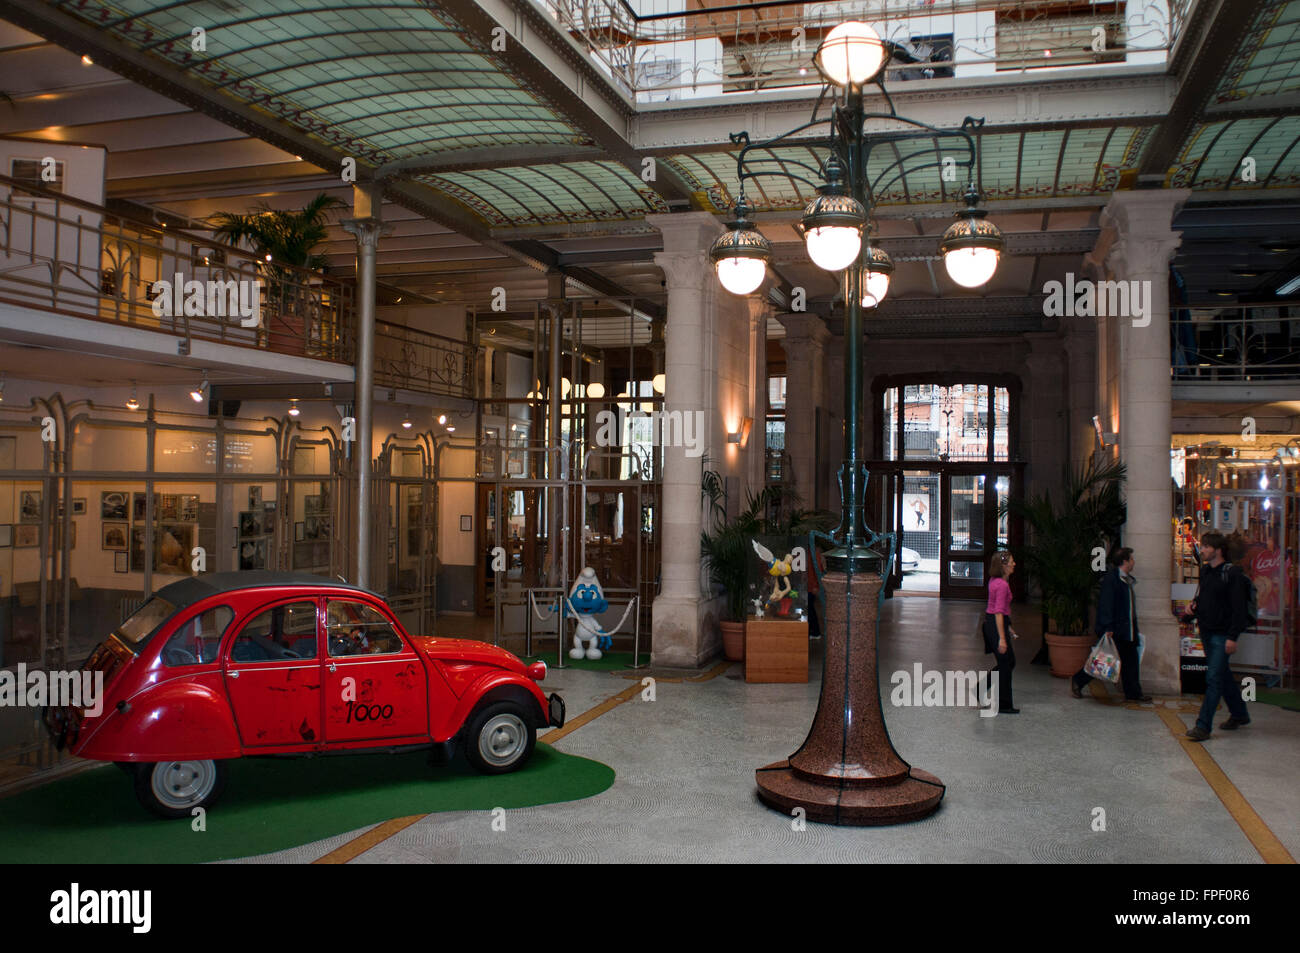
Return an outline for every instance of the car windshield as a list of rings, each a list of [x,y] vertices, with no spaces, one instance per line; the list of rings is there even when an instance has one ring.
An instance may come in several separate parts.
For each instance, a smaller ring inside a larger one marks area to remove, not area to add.
[[[177,611],[174,605],[154,595],[142,607],[119,626],[115,633],[121,640],[135,651],[139,650],[152,634],[169,618]]]

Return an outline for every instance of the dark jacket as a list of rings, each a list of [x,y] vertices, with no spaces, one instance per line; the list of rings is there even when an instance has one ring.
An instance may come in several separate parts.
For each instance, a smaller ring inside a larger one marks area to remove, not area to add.
[[[1240,567],[1229,563],[1224,563],[1215,568],[1203,563],[1196,603],[1196,616],[1201,636],[1224,635],[1235,641],[1248,627],[1246,581],[1244,574]]]
[[[1109,631],[1113,633],[1115,642],[1126,642],[1134,640],[1140,630],[1137,624],[1136,602],[1133,586],[1122,579],[1118,568],[1112,568],[1103,576],[1098,602],[1096,617],[1096,631],[1099,636]]]

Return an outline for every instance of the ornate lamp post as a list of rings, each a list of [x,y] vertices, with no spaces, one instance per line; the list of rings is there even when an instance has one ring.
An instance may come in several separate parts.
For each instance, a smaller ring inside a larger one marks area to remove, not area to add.
[[[978,287],[994,276],[1003,245],[1000,233],[977,206],[980,198],[974,179],[976,148],[969,131],[983,123],[967,117],[959,130],[943,130],[898,116],[881,79],[890,51],[869,24],[853,21],[835,27],[816,51],[813,62],[827,83],[811,121],[765,142],[751,143],[747,133],[732,134],[731,141],[742,146],[737,163],[739,187],[735,219],[710,251],[721,283],[734,294],[750,294],[762,284],[771,247],[750,221],[744,190],[746,180],[765,175],[783,175],[816,187],[819,195],[805,209],[801,227],[810,258],[823,269],[843,273],[845,308],[845,397],[844,462],[839,472],[842,512],[840,524],[826,540],[834,547],[826,556],[827,572],[822,578],[827,608],[825,660],[819,706],[806,741],[789,759],[757,769],[758,797],[782,813],[803,807],[809,819],[840,824],[886,824],[918,819],[937,809],[945,790],[938,778],[906,763],[893,748],[882,715],[876,666],[876,626],[883,576],[893,560],[896,538],[871,531],[864,522],[867,476],[861,447],[863,310],[876,307],[887,294],[894,263],[870,238],[869,218],[877,196],[905,174],[928,168],[963,168],[968,176],[967,206],[939,245],[950,277],[964,287]],[[829,126],[826,161],[821,168],[775,156],[770,147],[817,126]],[[875,85],[889,107],[888,113],[867,113],[863,101],[864,87]],[[829,92],[834,98],[830,118],[816,118]],[[789,171],[794,166],[825,180],[817,183]],[[887,145],[884,162],[871,163],[875,149]],[[958,152],[944,163],[941,141]],[[895,125],[867,133],[867,122]]]

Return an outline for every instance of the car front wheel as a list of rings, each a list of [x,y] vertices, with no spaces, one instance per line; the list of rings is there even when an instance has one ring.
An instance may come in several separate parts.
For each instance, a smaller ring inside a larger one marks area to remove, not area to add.
[[[195,761],[171,761],[139,764],[134,781],[135,794],[142,805],[154,814],[167,819],[190,817],[194,808],[207,808],[218,799],[226,782],[226,767],[223,761],[199,760]]]
[[[487,706],[472,718],[467,730],[465,750],[467,759],[480,772],[488,774],[508,773],[521,767],[531,755],[536,741],[536,730],[524,709],[515,702],[501,701]]]

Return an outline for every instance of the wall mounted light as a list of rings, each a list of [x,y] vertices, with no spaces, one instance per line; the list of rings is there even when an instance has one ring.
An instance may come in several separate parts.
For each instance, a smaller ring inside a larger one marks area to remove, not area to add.
[[[290,407],[287,412],[290,417],[297,418],[300,413],[300,409],[298,405],[297,399],[291,399]]]
[[[437,419],[440,425],[446,425],[447,419],[446,414],[440,414]]]
[[[1099,415],[1094,415],[1093,418],[1094,427],[1099,441],[1102,447],[1114,446],[1117,444],[1118,434],[1113,432],[1107,432],[1103,430]]]
[[[729,443],[738,444],[741,449],[745,449],[751,432],[753,421],[751,417],[744,417],[738,431],[727,433],[727,439]]]
[[[196,403],[201,403],[208,393],[209,385],[206,371],[205,369],[201,383],[195,388],[190,391],[191,399]]]
[[[132,387],[132,392],[125,404],[128,409],[134,411],[140,409],[140,403],[138,399],[136,383],[135,381],[131,381]]]
[[[404,419],[402,420],[401,425],[403,429],[408,430],[412,428],[413,424],[410,418],[409,412],[404,415]]]

